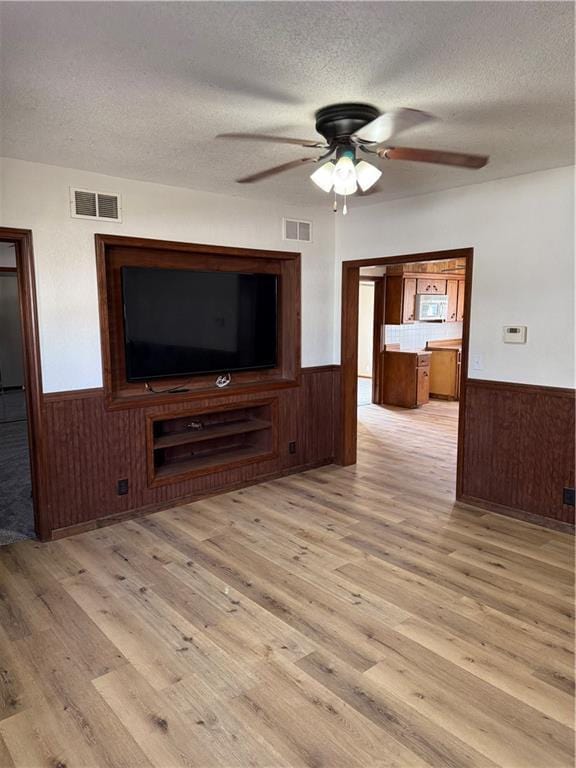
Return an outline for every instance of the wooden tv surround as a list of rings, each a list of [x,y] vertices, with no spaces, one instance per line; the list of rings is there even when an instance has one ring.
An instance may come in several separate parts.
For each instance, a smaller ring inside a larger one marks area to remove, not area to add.
[[[42,410],[46,449],[43,454],[44,496],[42,506],[42,539],[54,539],[121,520],[333,462],[339,441],[338,419],[340,396],[340,367],[331,365],[300,369],[300,254],[98,235],[96,244],[103,369],[103,388],[44,394]],[[233,374],[231,385],[219,390],[215,385],[216,375],[154,381],[155,390],[186,384],[190,391],[175,394],[146,392],[143,383],[129,383],[125,374],[120,276],[121,265],[147,266],[274,273],[279,276],[278,366],[274,369]]]
[[[267,251],[103,235],[96,235],[96,246],[104,390],[108,407],[112,409],[167,403],[177,403],[208,396],[215,398],[237,392],[259,392],[298,385],[300,373],[300,254],[295,252]],[[188,391],[179,394],[147,392],[144,383],[127,381],[124,353],[123,307],[121,284],[121,269],[126,266],[274,274],[279,276],[278,361],[276,368],[234,374],[230,385],[223,390],[215,387],[216,374],[155,379],[153,385],[155,390],[164,390],[184,385]]]

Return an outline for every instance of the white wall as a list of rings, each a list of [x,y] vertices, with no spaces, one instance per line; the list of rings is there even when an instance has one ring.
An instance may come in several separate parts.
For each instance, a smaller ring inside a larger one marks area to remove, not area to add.
[[[373,281],[367,282],[361,281],[359,291],[359,311],[358,334],[358,376],[372,377],[373,365],[373,339],[374,305],[375,287]]]
[[[34,241],[44,392],[100,387],[102,383],[94,240],[95,232],[265,249],[302,251],[302,364],[306,366],[330,364],[334,357],[332,320],[334,315],[334,216],[329,207],[316,209],[245,199],[110,177],[98,174],[8,159],[1,160],[0,225],[32,229]],[[69,186],[120,193],[123,199],[123,223],[96,222],[71,218],[69,214]],[[309,244],[282,241],[282,216],[313,220],[314,242]]]
[[[352,208],[345,219],[338,217],[336,227],[336,251],[338,261],[473,246],[474,266],[471,317],[470,357],[481,355],[483,369],[469,371],[470,376],[495,380],[568,387],[574,386],[574,168],[561,168],[365,207]],[[528,325],[528,342],[524,345],[503,344],[501,327],[506,324]],[[340,305],[338,297],[335,305],[336,339],[339,335]],[[341,279],[337,269],[335,283],[339,297]]]
[[[102,386],[95,260],[93,234],[98,232],[237,246],[291,250],[294,245],[281,240],[281,216],[310,219],[314,221],[314,243],[297,245],[302,252],[302,361],[304,366],[338,363],[341,274],[334,261],[363,258],[472,246],[475,250],[471,326],[471,355],[481,355],[483,370],[470,370],[471,377],[559,386],[574,386],[574,211],[573,168],[563,168],[370,206],[350,206],[348,217],[334,216],[329,206],[313,209],[211,194],[15,160],[3,160],[0,169],[1,225],[33,229],[36,265],[44,388],[46,392]],[[73,220],[69,215],[69,186],[122,193],[124,208],[122,224]],[[502,344],[503,324],[528,324],[528,344],[515,346]]]

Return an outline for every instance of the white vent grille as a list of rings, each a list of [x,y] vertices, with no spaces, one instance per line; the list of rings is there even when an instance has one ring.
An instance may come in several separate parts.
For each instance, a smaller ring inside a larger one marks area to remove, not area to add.
[[[283,239],[285,240],[305,242],[312,242],[312,222],[295,220],[284,218],[283,221]]]
[[[112,221],[121,221],[121,200],[118,194],[96,192],[82,189],[71,188],[70,193],[71,216],[75,218],[79,218]]]

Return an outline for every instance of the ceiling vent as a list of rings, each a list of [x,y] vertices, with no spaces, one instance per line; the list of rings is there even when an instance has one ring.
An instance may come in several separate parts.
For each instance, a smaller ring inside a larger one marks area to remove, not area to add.
[[[306,221],[295,220],[284,218],[283,221],[283,240],[306,242],[312,242],[312,222]]]
[[[121,221],[121,200],[118,194],[95,192],[82,189],[70,188],[71,217],[78,218],[111,221]]]

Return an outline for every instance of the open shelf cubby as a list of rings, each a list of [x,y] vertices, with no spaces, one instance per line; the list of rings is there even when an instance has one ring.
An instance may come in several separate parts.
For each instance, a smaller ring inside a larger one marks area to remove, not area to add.
[[[226,470],[241,465],[272,458],[276,452],[275,424],[276,400],[268,400],[182,414],[154,416],[149,419],[149,479],[151,485],[177,481],[181,476],[186,478]]]

